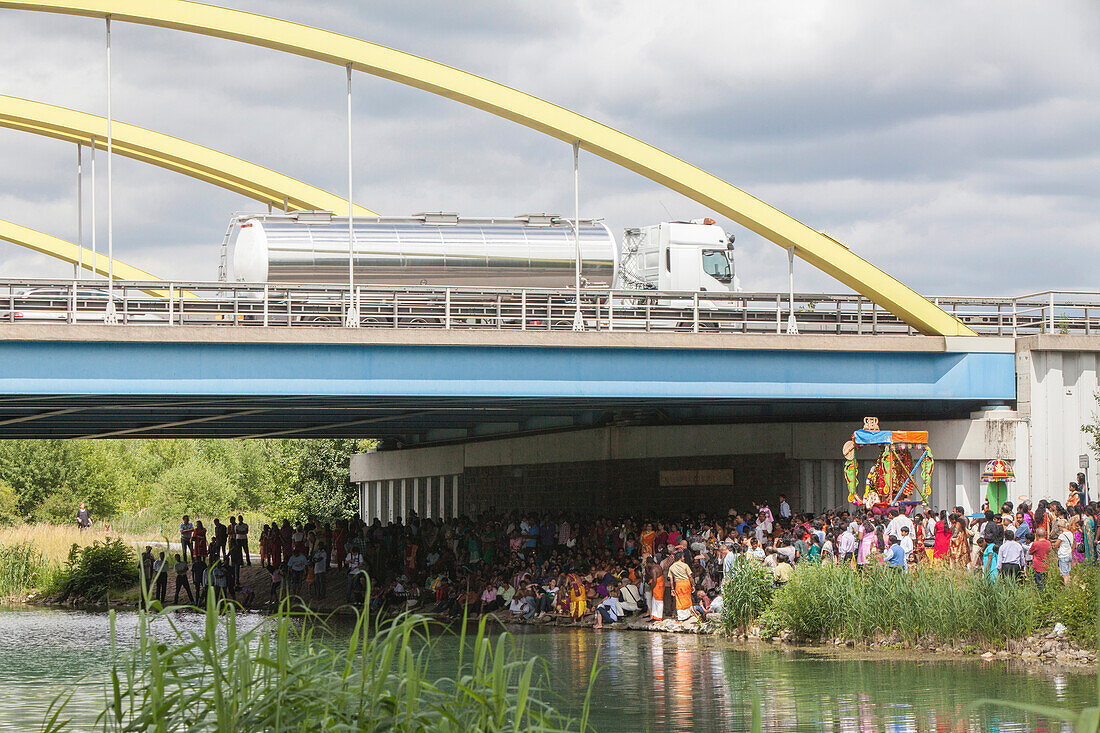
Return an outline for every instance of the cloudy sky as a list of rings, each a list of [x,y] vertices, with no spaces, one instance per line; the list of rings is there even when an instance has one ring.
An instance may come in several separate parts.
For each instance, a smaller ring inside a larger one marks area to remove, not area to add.
[[[1100,286],[1100,4],[1090,0],[1056,2],[660,2],[625,0],[590,2],[235,0],[228,5],[316,25],[438,60],[535,94],[623,130],[703,168],[849,245],[854,251],[926,294],[1000,294]],[[208,145],[338,192],[346,190],[344,69],[245,45],[117,22],[112,30],[115,118]],[[354,133],[357,202],[391,215],[435,209],[487,215],[572,210],[571,147],[475,109],[357,73]],[[115,247],[117,257],[170,279],[214,279],[219,245],[230,212],[258,209],[250,200],[163,170],[117,158],[114,171]],[[106,114],[102,21],[0,10],[0,93]],[[75,146],[0,128],[0,217],[70,239],[76,237]],[[711,214],[704,207],[587,154],[582,157],[581,214],[606,218],[613,229]],[[785,288],[785,252],[727,221],[738,237],[738,269],[746,289]],[[0,242],[0,276],[66,276],[72,268]],[[802,264],[796,272],[798,289],[841,292],[840,284]],[[98,203],[106,200],[101,176]]]

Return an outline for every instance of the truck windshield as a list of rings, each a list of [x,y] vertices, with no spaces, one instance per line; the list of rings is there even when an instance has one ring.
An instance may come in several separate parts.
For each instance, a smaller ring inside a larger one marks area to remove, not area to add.
[[[702,253],[702,261],[704,272],[719,281],[724,283],[728,283],[732,281],[730,263],[724,250],[704,250]]]

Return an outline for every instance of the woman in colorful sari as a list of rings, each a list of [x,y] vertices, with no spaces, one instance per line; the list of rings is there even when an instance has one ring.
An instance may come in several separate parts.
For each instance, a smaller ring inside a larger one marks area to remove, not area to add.
[[[201,560],[205,560],[208,554],[207,537],[207,531],[201,520],[196,520],[195,527],[192,536],[193,552],[193,556]]]
[[[932,561],[947,562],[951,553],[952,531],[946,512],[942,510],[939,517],[935,524],[934,531],[934,543],[932,555]]]
[[[858,549],[856,557],[856,565],[860,570],[868,563],[877,539],[873,525],[869,521],[865,521],[860,530]]]
[[[640,534],[641,552],[643,557],[654,555],[654,545],[656,533],[653,529],[652,524],[647,523],[644,531]]]
[[[971,551],[969,530],[966,527],[964,522],[961,518],[955,517],[954,526],[951,533],[949,556],[950,564],[958,568],[963,569],[967,568],[970,563],[970,555]]]
[[[1094,506],[1089,506],[1085,511],[1084,526],[1084,534],[1085,552],[1084,554],[1085,562],[1091,565],[1096,563],[1097,555],[1096,510]]]

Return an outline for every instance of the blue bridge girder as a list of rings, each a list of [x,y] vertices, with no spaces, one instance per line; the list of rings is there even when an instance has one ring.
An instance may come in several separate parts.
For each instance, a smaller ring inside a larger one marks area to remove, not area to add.
[[[835,336],[455,331],[362,329],[258,328],[0,324],[0,437],[381,437],[408,445],[611,424],[654,424],[855,418],[870,414],[898,417],[958,417],[985,406],[1014,405],[1017,396],[1013,339],[904,336]]]

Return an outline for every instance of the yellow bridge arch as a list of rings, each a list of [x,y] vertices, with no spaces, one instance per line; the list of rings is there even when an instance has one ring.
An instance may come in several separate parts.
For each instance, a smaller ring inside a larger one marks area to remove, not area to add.
[[[109,259],[105,253],[97,252],[94,257],[92,251],[69,241],[5,220],[0,220],[0,239],[75,264],[80,261],[105,277],[108,273]],[[114,276],[120,280],[145,281],[158,281],[162,278],[115,259],[114,264]],[[167,297],[168,290],[148,290],[150,294],[159,297]]]
[[[252,44],[359,70],[467,104],[581,147],[692,199],[781,246],[792,249],[802,259],[879,304],[922,333],[950,336],[975,334],[972,330],[891,276],[868,263],[841,244],[728,183],[672,155],[589,118],[514,89],[455,68],[366,41],[280,19],[182,0],[53,0],[0,0],[0,7],[94,17],[102,17],[194,33]]]
[[[285,205],[291,210],[313,209],[347,213],[347,200],[340,196],[256,164],[205,146],[117,120],[112,120],[112,145],[114,153],[189,176],[279,208]],[[67,108],[0,94],[0,126],[91,146],[93,138],[98,149],[106,150],[107,118]],[[355,213],[359,216],[378,216],[375,212],[356,204]]]
[[[264,203],[293,210],[312,209],[342,212],[347,210],[347,199],[243,159],[189,141],[116,120],[112,120],[112,148],[117,154],[204,181]],[[106,150],[106,118],[62,107],[0,94],[0,126],[91,146]],[[75,243],[6,221],[0,221],[0,239],[25,247],[67,262],[81,263],[106,276],[110,260],[105,253],[96,253]],[[113,271],[118,279],[145,281],[162,279],[116,259]],[[376,216],[376,212],[355,204],[355,214],[361,216]],[[156,291],[151,294],[164,296],[168,291]]]

